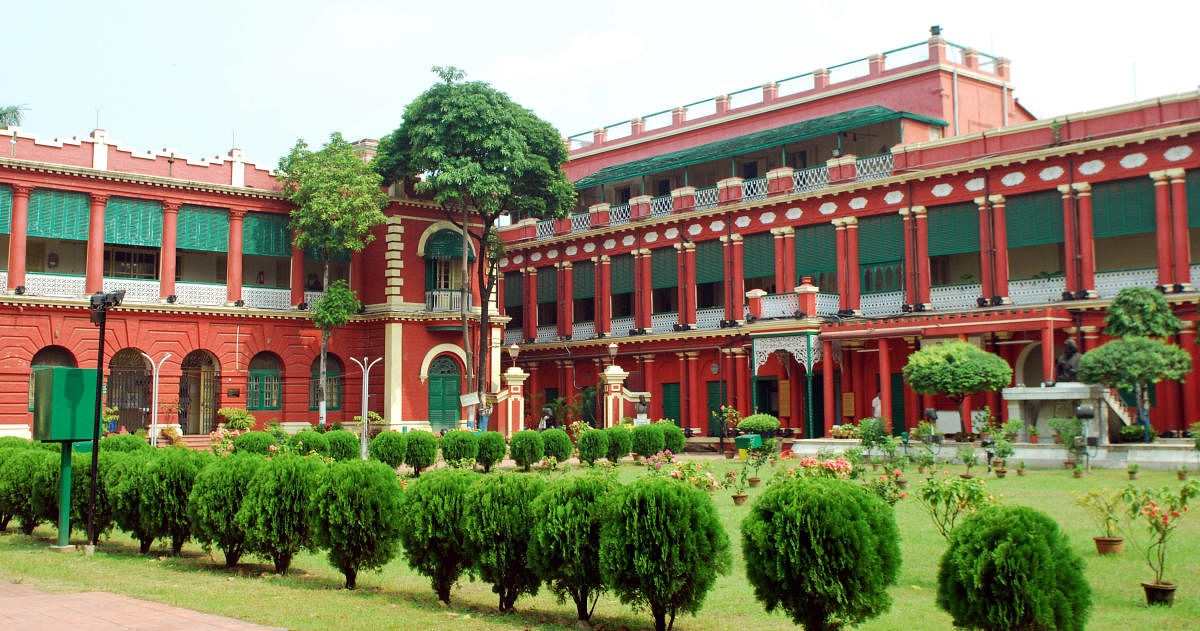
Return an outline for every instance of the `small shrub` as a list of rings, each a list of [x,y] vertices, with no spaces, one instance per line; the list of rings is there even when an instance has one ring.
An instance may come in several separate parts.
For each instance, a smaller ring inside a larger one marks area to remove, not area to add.
[[[671,422],[665,422],[655,424],[661,428],[664,436],[664,449],[674,454],[682,454],[686,446],[686,437],[682,429]]]
[[[29,448],[37,446],[33,441],[17,436],[0,436],[0,449],[17,448]]]
[[[400,537],[408,564],[415,571],[430,578],[432,586],[441,602],[449,604],[451,588],[472,564],[467,549],[463,544],[469,538],[464,526],[464,505],[467,492],[479,476],[472,472],[459,469],[435,470],[412,482],[401,497]]]
[[[102,438],[99,442],[101,453],[108,451],[117,451],[124,452],[150,448],[149,442],[145,439],[133,434],[115,434]]]
[[[605,457],[608,450],[608,435],[605,431],[596,429],[588,429],[581,434],[577,444],[580,461],[590,466],[594,465],[595,461]]]
[[[589,620],[599,596],[606,586],[600,571],[600,542],[604,500],[617,485],[611,477],[590,475],[563,479],[555,482],[532,503],[532,525],[527,556],[530,567],[562,601],[568,596],[575,602],[578,620]],[[599,429],[583,432],[579,440],[581,455],[587,435],[593,434],[606,441],[605,433]]]
[[[40,449],[24,449],[18,448],[8,450],[3,463],[0,467],[0,512],[8,517],[17,519],[22,533],[30,535],[38,524],[40,519],[34,497],[38,477],[46,459],[59,459]]]
[[[630,454],[632,447],[632,435],[630,431],[621,425],[608,428],[604,430],[608,439],[608,444],[606,458],[615,465]]]
[[[377,435],[369,444],[369,454],[370,458],[384,463],[394,470],[399,468],[405,462],[407,442],[404,434],[394,431],[385,431]]]
[[[300,455],[306,455],[313,451],[320,455],[325,456],[329,455],[330,446],[329,442],[324,433],[309,429],[300,431],[289,438],[287,443],[290,451]]]
[[[352,432],[344,429],[334,429],[327,432],[324,436],[329,442],[329,456],[335,460],[340,461],[361,458],[361,445],[359,437]]]
[[[91,453],[72,453],[72,469],[70,519],[70,530],[86,534],[88,525],[91,460]],[[109,533],[114,525],[112,498],[110,490],[100,477],[97,481],[95,524],[97,536]],[[101,475],[119,461],[126,458],[131,452],[106,452],[101,451],[99,455],[99,471]],[[154,451],[138,449],[131,453],[142,454],[150,453]],[[56,475],[55,484],[59,481]]]
[[[303,550],[313,550],[311,519],[312,500],[316,493],[318,481],[325,465],[321,459],[292,455],[285,455],[268,460],[246,490],[237,518],[239,526],[245,530],[247,537],[247,551],[273,561],[276,573],[286,573],[295,554]]]
[[[381,568],[399,553],[400,487],[395,472],[382,463],[352,459],[326,467],[313,499],[311,510],[314,544],[327,550],[330,563],[344,575],[346,589],[355,589],[357,575],[360,571]]]
[[[414,476],[419,476],[422,470],[435,465],[438,449],[438,440],[436,436],[429,432],[419,430],[406,433],[407,439],[405,462],[414,469]]]
[[[275,438],[269,432],[261,431],[250,431],[242,434],[235,438],[233,442],[233,454],[253,454],[266,455],[272,452],[272,447],[278,447]]]
[[[157,450],[140,450],[126,453],[107,467],[101,468],[100,473],[112,503],[112,513],[117,527],[139,543],[139,552],[143,554],[148,553],[155,537],[143,524],[141,519],[142,487],[149,483],[147,475],[147,463],[157,454]]]
[[[189,449],[173,447],[160,450],[147,461],[143,482],[140,486],[139,508],[141,527],[146,534],[154,538],[170,537],[173,554],[178,555],[184,543],[191,535],[191,525],[188,513],[188,503],[194,482],[199,470],[199,461]]]
[[[1147,430],[1146,426],[1139,424],[1125,425],[1120,427],[1119,432],[1120,442],[1127,443],[1137,443],[1146,441],[1147,434]],[[1154,443],[1157,438],[1157,431],[1151,426],[1148,431],[1149,441]]]
[[[484,467],[485,472],[489,472],[493,466],[503,460],[506,454],[507,446],[504,436],[498,432],[494,431],[487,431],[479,434],[478,447],[476,459],[479,464]]]
[[[1053,629],[1061,631],[1083,631],[1091,605],[1091,591],[1083,572],[1084,564],[1052,518],[1028,506],[990,507],[969,517],[949,536],[949,545],[939,565],[937,605],[951,615],[956,627],[989,631],[1005,631],[1011,629]]]
[[[477,435],[473,431],[461,430],[453,430],[444,435],[439,441],[443,460],[447,462],[475,459],[478,453],[479,444]]]
[[[657,477],[644,477],[613,492],[608,503],[600,540],[600,567],[603,578],[623,603],[646,607],[654,617],[656,631],[665,631],[680,613],[698,613],[718,574],[727,574],[732,564],[728,537],[720,521],[711,497],[695,488]]]
[[[542,431],[541,434],[544,445],[544,456],[552,456],[560,462],[564,462],[572,456],[574,450],[569,435],[562,429],[553,428]]]
[[[928,477],[917,490],[916,497],[929,514],[936,528],[943,537],[949,537],[959,519],[994,503],[994,498],[987,489],[985,480],[979,479],[964,479],[958,476],[944,475],[940,477]]]
[[[253,414],[242,408],[236,408],[228,407],[218,409],[218,415],[224,419],[224,428],[231,431],[245,431],[250,429],[256,425],[257,421]]]
[[[663,431],[660,426],[651,424],[652,425],[645,425],[635,426],[632,432],[631,441],[631,448],[634,453],[647,458],[662,451],[665,446],[665,439]]]
[[[211,462],[199,471],[193,484],[188,504],[188,513],[191,523],[193,536],[207,549],[215,545],[224,555],[226,567],[235,567],[246,549],[247,534],[244,527],[238,523],[237,517],[247,489],[267,461],[255,453],[243,453]]]
[[[521,594],[536,595],[541,582],[539,576],[528,566],[527,555],[531,528],[535,520],[531,509],[534,501],[545,488],[543,478],[510,473],[503,473],[496,476],[488,476],[475,483],[465,495],[464,523],[474,567],[482,581],[492,584],[492,589],[499,597],[499,611],[510,611]],[[558,430],[569,441],[566,433]]]
[[[531,465],[541,461],[544,455],[544,443],[540,433],[532,430],[524,430],[515,433],[511,438],[509,449],[512,458],[516,464],[523,467],[526,472],[530,471]]]
[[[898,578],[901,561],[898,530],[893,513],[882,501],[852,482],[811,476],[773,484],[753,505],[742,525],[742,548],[747,568],[747,576],[757,598],[769,612],[779,608],[807,630],[837,629],[843,624],[855,625],[888,611],[892,602],[887,590]]]
[[[279,422],[269,422],[266,427],[266,431],[270,433],[274,438],[277,445],[286,445],[290,437],[288,433]]]
[[[779,429],[780,425],[779,419],[769,414],[757,413],[746,417],[737,423],[737,428],[741,431],[747,433],[751,433],[770,432]]]

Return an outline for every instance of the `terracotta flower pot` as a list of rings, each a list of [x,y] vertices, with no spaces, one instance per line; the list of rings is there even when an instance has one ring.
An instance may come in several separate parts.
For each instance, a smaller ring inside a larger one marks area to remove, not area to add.
[[[1147,582],[1140,583],[1143,587],[1148,605],[1159,605],[1172,606],[1177,585],[1173,582],[1165,581],[1161,583]]]
[[[1127,472],[1128,476],[1128,480],[1136,480],[1137,478],[1138,472],[1134,471],[1129,471]]]
[[[1182,481],[1187,480],[1189,472],[1185,471],[1176,471],[1178,480]]]
[[[972,479],[974,476],[970,474],[959,474],[960,478],[965,479]]]
[[[724,454],[726,459],[732,459],[735,457],[735,453],[733,451],[727,450],[726,450]]]
[[[1003,478],[1007,475],[1007,470],[1003,469],[995,469],[994,472],[997,478]]]
[[[907,489],[908,483],[907,479],[901,478],[897,478],[895,481],[899,489]]]
[[[755,477],[751,477],[747,479],[750,487],[758,487],[761,482],[761,478]]]
[[[1122,553],[1124,546],[1122,537],[1093,537],[1099,555],[1116,555]]]
[[[1017,468],[1016,471],[1018,476],[1025,476],[1026,472],[1026,468]]]
[[[1074,470],[1073,473],[1073,477],[1078,478],[1082,478],[1083,474],[1083,470]]]
[[[920,474],[924,474],[926,471],[926,467],[922,466],[918,466],[918,473]]]
[[[1039,442],[1039,436],[1037,435],[1031,435],[1030,438],[1030,443],[1033,444],[1038,444]]]
[[[741,494],[733,494],[732,497],[734,504],[738,506],[744,505],[748,498],[748,494],[743,493]]]

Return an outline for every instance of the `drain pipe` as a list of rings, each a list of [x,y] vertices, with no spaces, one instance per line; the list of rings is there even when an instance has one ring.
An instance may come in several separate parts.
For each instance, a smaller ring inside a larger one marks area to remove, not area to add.
[[[959,115],[958,92],[958,71],[956,67],[952,72],[952,96],[953,116],[955,137],[960,134]]]

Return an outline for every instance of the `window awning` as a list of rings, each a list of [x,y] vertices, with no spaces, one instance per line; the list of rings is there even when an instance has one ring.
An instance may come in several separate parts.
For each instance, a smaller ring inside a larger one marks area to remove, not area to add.
[[[463,240],[462,233],[448,229],[442,229],[430,236],[425,244],[424,259],[461,259],[462,255]],[[469,260],[474,261],[475,256],[472,243],[469,253]]]
[[[920,121],[942,126],[948,125],[945,121],[879,106],[868,106],[762,131],[756,132],[640,160],[606,167],[575,182],[575,188],[579,190],[607,183],[748,153],[806,139],[859,128],[869,125],[902,118]]]

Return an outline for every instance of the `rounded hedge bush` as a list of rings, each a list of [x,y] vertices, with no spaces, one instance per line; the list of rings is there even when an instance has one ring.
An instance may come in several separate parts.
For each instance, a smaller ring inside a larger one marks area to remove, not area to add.
[[[422,470],[432,466],[436,461],[438,450],[438,438],[430,432],[418,430],[406,433],[407,441],[405,462],[414,469],[414,475],[419,476]]]
[[[160,449],[146,462],[143,482],[140,486],[139,508],[141,525],[144,532],[153,538],[170,537],[173,555],[179,555],[184,543],[191,535],[191,525],[188,513],[188,503],[194,482],[200,468],[199,460],[190,449],[179,447]]]
[[[523,430],[516,433],[511,437],[509,447],[510,455],[516,464],[523,467],[526,472],[530,471],[531,465],[540,461],[544,455],[544,442],[540,433],[532,430]]]
[[[478,436],[473,432],[465,430],[454,430],[445,434],[439,441],[443,460],[447,462],[476,458],[479,446]]]
[[[39,478],[48,458],[57,461],[57,457],[42,449],[7,449],[4,461],[0,468],[0,513],[18,520],[21,532],[27,535],[31,534],[41,520],[39,516],[39,508],[35,503],[35,493]]]
[[[605,581],[622,602],[646,607],[654,617],[656,630],[664,630],[682,613],[698,613],[718,574],[727,574],[732,564],[729,539],[720,521],[712,497],[696,488],[665,478],[646,476],[613,492],[603,519],[600,542],[600,569]]]
[[[295,554],[303,550],[313,550],[311,519],[312,500],[316,493],[318,481],[325,465],[322,459],[290,455],[271,458],[257,474],[246,491],[237,517],[238,525],[246,531],[247,551],[272,561],[277,573],[286,573]]]
[[[399,468],[405,462],[407,442],[405,434],[394,431],[385,431],[377,435],[369,444],[369,458],[383,462],[394,470]]]
[[[1084,574],[1084,565],[1054,520],[1040,510],[1019,506],[997,506],[980,511],[970,516],[950,533],[949,544],[939,565],[937,605],[951,615],[956,627],[994,631],[1013,629],[1054,629],[1064,631],[1081,631],[1085,626],[1091,606],[1091,591]]]
[[[33,441],[17,436],[2,436],[0,439],[0,449],[15,448],[29,448],[38,446]]]
[[[496,431],[486,431],[479,434],[478,449],[476,459],[478,463],[484,467],[485,472],[489,472],[493,466],[503,460],[507,451],[507,444],[503,435]]]
[[[595,461],[605,457],[608,451],[608,435],[605,431],[597,429],[587,429],[580,436],[577,444],[580,461],[589,465],[594,465]]]
[[[314,451],[318,454],[324,456],[329,456],[330,443],[326,438],[326,434],[312,429],[305,429],[290,437],[287,444],[290,450],[294,453],[302,455],[307,455],[310,451]]]
[[[780,425],[778,418],[769,414],[761,413],[757,413],[746,417],[738,423],[737,428],[743,432],[750,433],[769,432],[779,429]]]
[[[574,448],[569,435],[564,430],[556,428],[551,428],[541,432],[544,448],[544,455],[548,457],[552,456],[560,462],[564,462],[572,456]]]
[[[361,459],[361,443],[359,437],[351,431],[342,429],[327,431],[323,436],[329,441],[329,456],[335,460],[340,461],[355,459]]]
[[[143,523],[141,518],[142,488],[150,482],[147,476],[147,463],[156,455],[158,450],[140,450],[132,452],[127,452],[99,472],[102,478],[112,504],[112,514],[117,527],[139,543],[139,552],[143,554],[148,553],[155,537]]]
[[[589,475],[566,478],[556,481],[532,503],[532,525],[527,556],[529,565],[561,600],[570,597],[576,606],[578,620],[589,620],[595,600],[606,587],[600,571],[600,542],[604,500],[617,484],[610,477]],[[598,430],[588,430],[580,437],[580,449],[582,455],[584,440],[590,432],[605,440],[605,432]]]
[[[604,430],[608,439],[608,444],[606,458],[611,462],[615,464],[630,454],[632,446],[632,433],[622,425],[617,425]]]
[[[633,453],[645,457],[649,457],[664,450],[665,446],[665,436],[661,426],[654,424],[634,426],[631,436],[631,449]]]
[[[661,428],[664,436],[664,449],[669,451],[673,454],[682,454],[686,446],[686,437],[682,429],[673,423],[669,422],[655,424]]]
[[[235,438],[233,442],[233,453],[238,454],[255,454],[266,455],[271,453],[271,446],[277,446],[275,438],[271,433],[263,431],[250,431],[242,434]]]
[[[72,453],[72,472],[70,505],[70,529],[86,535],[88,526],[91,461],[91,453]],[[111,491],[103,481],[103,474],[109,468],[115,466],[117,462],[128,457],[132,453],[143,454],[155,451],[138,449],[133,452],[99,452],[99,472],[101,476],[97,481],[95,524],[97,536],[111,532],[114,525]],[[56,476],[55,484],[59,484]]]
[[[856,484],[845,480],[805,478],[770,485],[765,493],[757,499],[742,524],[742,548],[748,579],[758,600],[770,611],[780,608],[805,629],[818,630],[841,628],[842,624],[855,625],[886,612],[892,604],[886,589],[897,581],[901,562],[898,530],[892,510],[882,500]]]
[[[344,575],[346,589],[355,589],[357,575],[360,571],[381,568],[398,554],[401,488],[394,471],[380,462],[348,460],[326,468],[312,502],[313,540],[317,546],[327,550],[330,563]]]
[[[471,559],[464,543],[469,538],[464,526],[465,495],[480,475],[464,469],[442,469],[432,471],[409,484],[401,499],[400,536],[408,565],[415,571],[430,578],[432,586],[441,602],[448,604],[452,587],[471,565]]]
[[[55,454],[39,450],[40,458],[31,483],[32,490],[31,499],[38,521],[56,525],[58,516],[61,453]]]
[[[224,554],[226,568],[236,566],[246,548],[247,538],[245,529],[238,523],[237,516],[249,486],[268,461],[255,453],[242,453],[218,459],[204,466],[196,476],[189,499],[188,510],[193,536],[208,549],[213,545]]]
[[[115,451],[124,452],[150,448],[150,444],[146,439],[133,434],[113,434],[100,439],[99,444],[101,452],[110,451]]]
[[[545,487],[545,481],[539,476],[526,476],[514,473],[504,473],[485,477],[474,484],[466,494],[464,513],[464,528],[467,533],[474,568],[484,582],[492,584],[492,589],[499,597],[499,611],[510,611],[521,594],[536,595],[542,579],[528,566],[527,557],[531,528],[535,520],[531,508],[535,500]]]

